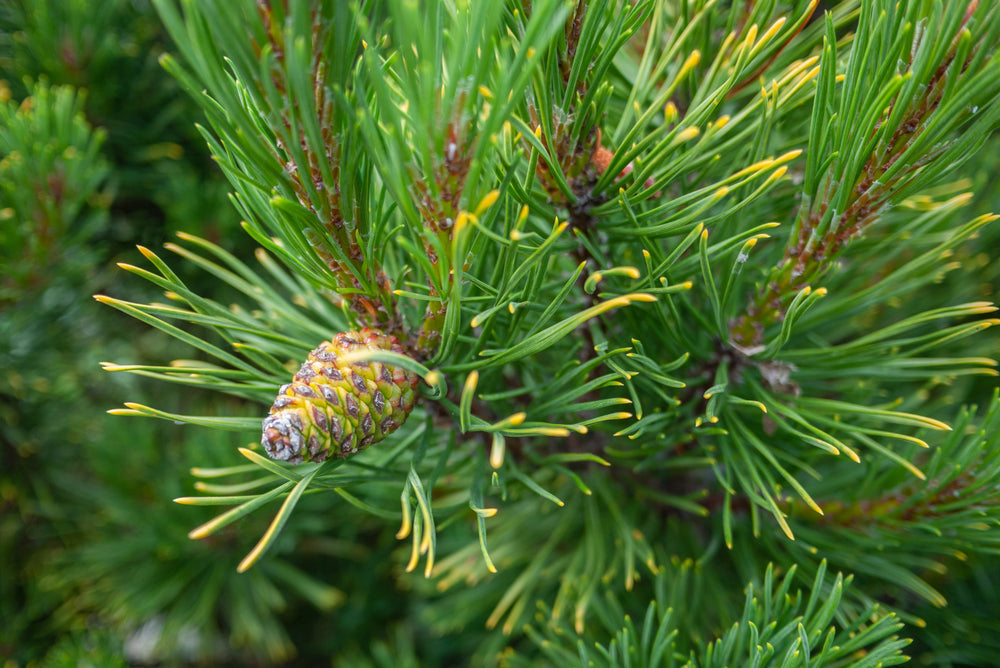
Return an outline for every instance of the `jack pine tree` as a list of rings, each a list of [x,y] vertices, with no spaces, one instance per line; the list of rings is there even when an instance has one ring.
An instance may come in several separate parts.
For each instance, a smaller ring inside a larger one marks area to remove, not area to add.
[[[106,367],[234,396],[244,410],[238,415],[183,415],[133,402],[115,411],[246,433],[245,464],[195,470],[199,494],[177,502],[230,508],[190,532],[193,539],[245,534],[239,520],[279,503],[277,513],[237,570],[295,559],[314,514],[337,518],[318,537],[360,542],[359,526],[409,543],[358,567],[380,573],[405,591],[400,627],[367,630],[378,646],[330,649],[333,660],[465,662],[471,665],[730,666],[886,666],[917,656],[936,665],[993,665],[1000,650],[997,598],[974,593],[1000,581],[1000,416],[988,328],[1000,321],[971,259],[992,251],[994,215],[977,212],[970,189],[981,148],[1000,123],[1000,7],[988,2],[790,0],[786,2],[550,0],[490,2],[287,0],[154,0],[180,54],[163,65],[202,106],[209,123],[201,132],[229,183],[246,232],[261,246],[254,264],[189,233],[166,248],[233,292],[231,305],[200,296],[154,250],[140,249],[151,268],[121,265],[164,291],[165,304],[97,298],[193,346],[194,359]],[[310,576],[342,588],[346,557],[331,558]]]

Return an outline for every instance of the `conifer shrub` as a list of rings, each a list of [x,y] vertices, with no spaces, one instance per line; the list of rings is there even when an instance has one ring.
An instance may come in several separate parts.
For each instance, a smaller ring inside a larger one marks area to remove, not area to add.
[[[195,228],[207,237],[228,234],[237,239],[236,216],[226,202],[226,185],[209,158],[194,124],[200,119],[195,102],[181,93],[176,82],[159,68],[158,55],[171,47],[166,31],[148,0],[9,0],[0,10],[0,75],[15,100],[27,97],[29,82],[43,79],[55,85],[69,86],[86,93],[82,110],[89,123],[103,132],[102,153],[110,165],[106,189],[112,197],[109,221],[92,237],[91,249],[101,252],[103,265],[115,256],[133,249],[136,243],[160,244],[178,230]]]
[[[1000,421],[990,327],[998,322],[970,258],[993,252],[993,220],[970,191],[983,145],[1000,123],[1000,9],[992,3],[911,1],[754,3],[554,0],[492,2],[155,0],[179,53],[163,65],[201,105],[209,124],[201,129],[258,253],[252,262],[231,251],[231,239],[212,241],[185,232],[162,253],[142,247],[145,264],[122,266],[162,291],[164,302],[96,297],[191,347],[181,360],[130,360],[105,366],[231,397],[229,413],[184,413],[133,401],[113,412],[241,433],[244,445],[228,465],[196,468],[194,490],[176,501],[219,511],[190,532],[191,539],[246,544],[246,555],[228,565],[249,577],[267,568],[304,596],[324,581],[331,639],[308,645],[336,662],[604,666],[894,666],[912,655],[935,665],[989,665],[1000,649],[997,550],[1000,545]],[[196,267],[233,295],[223,302],[190,286],[175,267]]]

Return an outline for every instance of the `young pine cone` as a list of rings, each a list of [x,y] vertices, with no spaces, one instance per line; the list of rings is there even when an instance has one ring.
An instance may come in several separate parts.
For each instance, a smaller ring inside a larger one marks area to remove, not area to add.
[[[402,425],[413,408],[418,376],[412,372],[376,361],[342,362],[340,358],[348,354],[369,350],[405,353],[396,338],[366,327],[360,331],[339,333],[313,350],[290,384],[281,387],[268,415],[263,422],[262,446],[270,457],[292,463],[320,462],[331,456],[347,457],[379,441]]]

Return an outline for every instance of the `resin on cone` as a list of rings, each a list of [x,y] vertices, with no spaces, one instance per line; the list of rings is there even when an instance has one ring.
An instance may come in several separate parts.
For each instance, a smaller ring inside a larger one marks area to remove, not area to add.
[[[268,415],[263,422],[262,446],[270,457],[291,463],[320,462],[332,456],[343,457],[356,453],[379,441],[402,425],[413,408],[418,375],[400,368],[375,361],[356,361],[348,364],[341,360],[345,355],[371,350],[406,354],[397,339],[374,329],[365,329],[340,333],[315,348],[290,383],[281,387]]]

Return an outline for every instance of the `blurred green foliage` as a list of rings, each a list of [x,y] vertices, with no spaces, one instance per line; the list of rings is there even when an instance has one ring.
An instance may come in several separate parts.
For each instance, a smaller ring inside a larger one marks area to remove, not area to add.
[[[217,173],[194,124],[200,120],[193,104],[158,64],[159,55],[167,50],[168,38],[147,0],[15,0],[0,7],[0,75],[13,99],[25,98],[32,82],[43,77],[52,83],[86,91],[85,115],[90,123],[106,134],[102,152],[113,166],[106,188],[112,196],[110,221],[90,239],[110,257],[137,243],[158,245],[178,230],[196,228],[212,238],[236,231],[236,221],[226,201],[227,187]],[[242,235],[230,234],[237,241]]]
[[[105,135],[100,131],[92,132],[82,115],[82,100],[71,87],[51,88],[43,83],[29,90],[30,95],[19,105],[8,99],[0,107],[0,218],[3,223],[0,235],[0,303],[16,301],[45,288],[54,272],[61,278],[74,278],[74,274],[84,273],[94,262],[93,252],[84,245],[107,221],[108,198],[100,192],[108,173],[108,164],[98,152]]]
[[[149,3],[114,0],[103,2],[32,0],[0,6],[0,426],[0,657],[16,665],[111,666],[134,662],[202,660],[206,657],[268,661],[288,657],[292,643],[276,615],[288,603],[267,574],[236,583],[232,563],[248,546],[228,543],[198,544],[185,538],[189,512],[158,512],[170,504],[193,461],[234,449],[231,437],[210,441],[175,426],[129,423],[104,414],[126,388],[141,393],[127,378],[108,379],[99,364],[110,355],[169,357],[171,343],[102,308],[90,295],[113,288],[116,274],[107,268],[113,259],[136,257],[135,241],[159,245],[180,228],[236,238],[237,221],[226,200],[227,185],[215,172],[195,126],[198,112],[156,62],[168,41]],[[214,563],[214,569],[186,568],[188,564]],[[218,601],[229,601],[226,611],[217,610]]]

